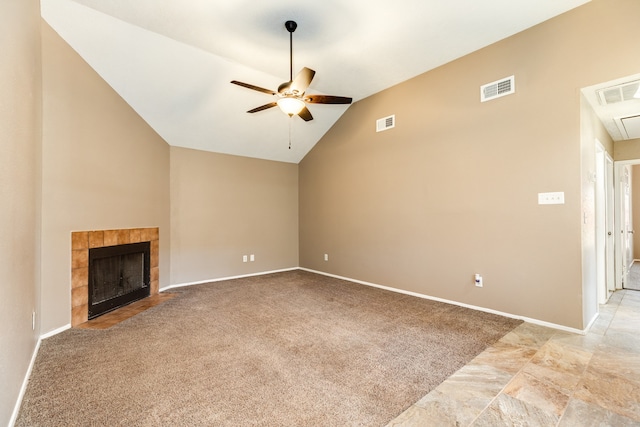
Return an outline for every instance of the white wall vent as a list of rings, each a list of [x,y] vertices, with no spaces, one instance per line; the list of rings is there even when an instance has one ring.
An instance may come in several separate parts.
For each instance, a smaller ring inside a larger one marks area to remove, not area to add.
[[[633,81],[599,90],[597,92],[601,104],[606,105],[634,99],[634,96],[640,88],[640,81]]]
[[[395,115],[392,115],[387,117],[379,119],[376,122],[376,132],[379,132],[387,130],[395,127]]]
[[[515,76],[509,76],[511,77],[504,78],[497,81],[486,84],[480,87],[481,97],[481,102],[483,102],[507,95],[515,93]]]

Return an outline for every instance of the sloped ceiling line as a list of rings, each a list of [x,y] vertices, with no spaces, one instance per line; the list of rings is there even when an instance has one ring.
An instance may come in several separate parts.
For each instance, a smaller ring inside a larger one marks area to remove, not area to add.
[[[192,0],[177,2],[170,0],[41,0],[42,17],[161,136],[171,145],[222,153],[286,162],[298,163],[346,111],[348,105],[311,105],[314,121],[304,122],[296,117],[290,119],[276,108],[249,115],[245,111],[270,101],[270,96],[229,84],[234,79],[273,89],[288,78],[288,33],[284,27],[285,20],[294,19],[300,24],[294,38],[294,73],[305,65],[318,72],[308,92],[349,96],[357,101],[583,4],[590,0],[487,0],[480,3],[475,0],[407,0],[402,6],[378,0],[307,2],[276,0],[268,2]],[[289,125],[295,138],[289,150]]]

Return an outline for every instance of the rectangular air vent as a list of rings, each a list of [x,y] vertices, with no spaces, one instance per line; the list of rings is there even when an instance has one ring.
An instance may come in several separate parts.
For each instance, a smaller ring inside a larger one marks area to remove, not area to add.
[[[620,122],[618,126],[622,133],[624,139],[633,139],[640,138],[640,114],[635,116],[623,117],[615,120]]]
[[[480,87],[481,97],[481,102],[483,102],[507,95],[511,94],[515,92],[515,76],[509,76],[511,77],[504,78],[497,81],[486,84]]]
[[[376,132],[379,132],[387,130],[392,128],[395,127],[395,115],[392,115],[387,117],[379,119],[376,122]]]
[[[615,86],[603,89],[597,91],[598,96],[601,104],[606,105],[634,99],[634,97],[640,89],[640,81],[632,81],[634,82],[629,82]]]

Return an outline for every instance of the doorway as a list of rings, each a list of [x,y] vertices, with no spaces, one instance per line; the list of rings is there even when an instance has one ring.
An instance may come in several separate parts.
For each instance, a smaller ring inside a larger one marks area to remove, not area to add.
[[[621,161],[615,161],[616,187],[616,199],[615,204],[619,212],[616,212],[616,235],[620,237],[616,243],[616,289],[631,288],[637,288],[639,283],[632,285],[630,275],[634,262],[638,263],[634,248],[640,248],[639,236],[635,236],[634,223],[640,223],[640,176],[640,159]]]

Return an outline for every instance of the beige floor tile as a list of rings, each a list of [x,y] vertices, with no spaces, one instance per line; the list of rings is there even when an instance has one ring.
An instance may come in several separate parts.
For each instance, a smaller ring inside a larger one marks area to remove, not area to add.
[[[587,403],[577,399],[571,399],[568,406],[557,427],[601,427],[605,426],[626,427],[638,426],[638,422],[632,419],[620,415],[605,409],[599,406]]]
[[[404,412],[385,426],[388,427],[414,427],[437,426],[447,427],[448,426],[458,426],[454,421],[450,420],[447,413],[432,412],[424,408],[418,407],[414,405],[409,408]]]
[[[602,342],[604,336],[586,333],[586,335],[566,333],[560,333],[551,338],[550,342],[558,342],[564,345],[568,345],[581,350],[588,351],[592,353],[595,352]]]
[[[528,323],[523,323],[502,338],[499,342],[509,344],[534,348],[539,348],[554,335],[558,332],[553,329]]]
[[[607,375],[614,375],[635,383],[640,387],[640,352],[627,351],[623,349],[604,346],[593,355],[589,368],[590,370],[604,376]]]
[[[629,418],[640,421],[640,388],[637,383],[633,382],[621,377],[616,376],[610,373],[605,373],[589,368],[588,368],[576,390],[573,397],[598,406]]]
[[[574,375],[582,375],[593,354],[592,352],[584,350],[556,341],[551,340],[544,345],[536,354],[532,359],[531,363],[546,367],[557,372],[562,372]]]
[[[559,418],[552,413],[540,409],[534,406],[520,400],[501,393],[491,404],[471,425],[475,427],[517,426],[538,427],[544,427],[555,426]]]
[[[499,341],[472,360],[471,365],[477,365],[490,366],[513,375],[520,371],[531,359],[537,352],[535,348],[507,343]]]
[[[512,381],[508,384],[503,393],[549,413],[552,413],[559,417],[564,411],[568,403],[570,395],[569,391],[560,388],[549,382],[537,378],[525,372],[522,372],[515,376]]]
[[[415,405],[426,410],[429,415],[429,420],[441,419],[456,425],[467,425],[477,417],[501,391],[512,378],[511,374],[505,372],[489,366],[479,365],[467,365],[450,377],[433,391],[419,401]]]

